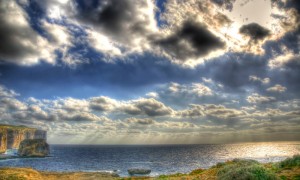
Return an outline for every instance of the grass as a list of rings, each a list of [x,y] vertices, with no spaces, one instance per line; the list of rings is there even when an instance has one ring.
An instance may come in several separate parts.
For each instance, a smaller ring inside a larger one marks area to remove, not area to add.
[[[299,167],[300,165],[300,155],[296,155],[291,158],[287,158],[287,159],[282,161],[278,164],[279,168],[284,169],[296,167]]]
[[[29,168],[0,168],[0,180],[62,180],[87,180],[92,179],[90,180],[97,179],[106,180],[117,179],[117,177],[107,173],[89,172],[61,172],[63,173],[55,172],[47,172],[39,171]]]
[[[10,125],[0,124],[0,130],[1,128],[5,129],[20,130],[26,129],[30,129],[34,130],[37,128],[33,128],[22,125],[16,126]]]
[[[81,180],[96,179],[111,180],[109,179],[118,180],[300,180],[300,156],[298,155],[292,157],[278,163],[272,163],[262,164],[256,161],[252,160],[234,159],[235,160],[219,163],[208,169],[196,169],[191,172],[187,174],[178,173],[169,175],[161,175],[157,177],[116,177],[109,174],[98,173],[92,172],[79,172],[67,173],[49,172],[37,171],[30,168],[0,168],[0,180],[33,180],[37,179],[50,180],[62,179],[67,180]]]

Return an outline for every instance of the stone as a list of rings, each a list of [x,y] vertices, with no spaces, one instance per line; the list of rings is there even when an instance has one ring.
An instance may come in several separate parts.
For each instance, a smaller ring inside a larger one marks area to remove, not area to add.
[[[49,155],[50,149],[49,150],[49,145],[47,144],[45,139],[24,139],[20,144],[18,151],[18,155],[24,157],[44,157],[48,155]]]
[[[151,173],[151,170],[149,169],[144,169],[136,168],[132,168],[134,169],[129,169],[127,170],[130,175],[146,175]]]

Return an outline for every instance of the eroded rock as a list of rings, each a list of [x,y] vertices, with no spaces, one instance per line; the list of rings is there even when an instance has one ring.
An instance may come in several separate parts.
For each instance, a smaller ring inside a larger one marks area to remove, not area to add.
[[[48,155],[50,151],[49,146],[46,141],[47,140],[41,139],[26,139],[21,142],[18,151],[18,155],[24,157],[44,157]]]

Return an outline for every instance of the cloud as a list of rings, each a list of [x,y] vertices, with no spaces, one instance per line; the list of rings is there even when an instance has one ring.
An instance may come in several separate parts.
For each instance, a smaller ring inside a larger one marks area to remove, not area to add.
[[[181,84],[172,82],[172,83],[165,84],[161,86],[161,87],[157,89],[158,98],[164,102],[166,102],[170,104],[175,107],[180,106],[185,106],[191,103],[198,103],[207,99],[213,98],[215,94],[214,90],[208,86],[202,83],[195,83]]]
[[[261,77],[266,76],[267,72],[266,65],[267,67],[267,59],[265,56],[261,56],[252,54],[236,53],[231,53],[233,54],[228,54],[221,57],[215,60],[210,61],[205,63],[205,69],[208,76],[217,83],[221,83],[224,87],[225,90],[242,90],[244,87],[249,85],[249,80],[250,76]]]
[[[130,124],[134,123],[132,124],[145,125],[150,125],[156,123],[153,119],[143,119],[133,118],[130,118],[126,119],[126,122]]]
[[[158,93],[154,92],[150,92],[146,94],[147,97],[154,98],[154,99],[158,98],[159,94],[158,96]]]
[[[287,89],[287,88],[281,85],[277,84],[276,85],[267,89],[267,91],[271,92],[275,92],[282,93],[286,91]]]
[[[296,62],[300,59],[300,55],[299,53],[295,53],[289,50],[285,50],[287,49],[283,50],[283,54],[279,55],[276,56],[269,61],[268,66],[272,69],[277,69],[281,70],[285,68],[288,64],[290,64],[294,62]]]
[[[67,98],[65,99],[60,99],[53,102],[54,104],[53,108],[63,109],[69,112],[76,112],[80,111],[85,112],[90,110],[88,108],[89,102],[85,100],[81,100],[72,98]]]
[[[2,3],[1,7],[6,10],[2,12],[0,20],[1,24],[0,35],[6,45],[0,47],[0,57],[2,62],[14,63],[22,65],[34,65],[43,61],[52,64],[56,64],[62,62],[73,67],[78,64],[95,59],[100,59],[106,62],[114,62],[118,60],[131,60],[132,55],[148,53],[169,59],[173,63],[186,67],[194,67],[228,52],[246,52],[257,54],[263,54],[264,50],[263,44],[268,40],[278,40],[290,31],[294,31],[297,27],[299,17],[296,13],[298,9],[297,3],[288,0],[281,6],[270,10],[267,14],[273,14],[273,16],[262,18],[270,20],[269,24],[257,23],[245,24],[236,19],[235,14],[240,10],[238,6],[240,1],[228,0],[224,1],[214,0],[201,2],[193,0],[184,1],[174,0],[167,1],[164,6],[164,11],[159,13],[159,19],[157,15],[158,10],[154,0],[149,0],[138,2],[131,0],[120,1],[116,0],[92,1],[72,0],[46,0],[42,2],[35,0],[31,1],[13,1]],[[242,37],[239,31],[250,39],[250,43]],[[10,23],[9,18],[16,19],[19,23]],[[292,8],[294,3],[296,9]],[[271,4],[263,3],[267,6]]]
[[[218,5],[218,6],[223,7],[228,10],[232,10],[233,8],[233,3],[237,0],[212,0],[212,2]]]
[[[9,98],[5,97],[0,99],[0,108],[2,108],[8,111],[9,113],[9,111],[13,111],[26,110],[27,106],[22,102],[14,98]]]
[[[130,143],[134,137],[138,136],[142,139],[137,139],[137,142],[145,142],[148,138],[152,139],[152,143],[159,143],[162,137],[179,137],[186,136],[192,142],[197,142],[199,135],[207,133],[217,139],[219,139],[215,134],[231,139],[227,133],[234,132],[247,134],[250,133],[263,133],[271,136],[279,132],[290,132],[295,130],[294,127],[299,124],[299,100],[276,102],[269,102],[278,107],[274,108],[268,108],[264,109],[258,106],[252,106],[250,111],[249,108],[235,108],[219,104],[192,104],[187,108],[176,110],[172,109],[158,100],[142,98],[124,101],[118,101],[108,97],[102,96],[83,99],[68,98],[50,99],[44,99],[40,100],[33,98],[26,99],[21,101],[16,99],[16,95],[0,96],[0,122],[7,124],[22,124],[45,129],[51,134],[49,141],[56,142],[60,142],[62,135],[70,135],[77,138],[69,141],[75,143],[103,143],[108,142],[112,139],[117,142]],[[100,104],[104,105],[101,111],[90,108],[92,103]],[[133,114],[126,112],[128,107],[135,108],[137,113]],[[14,91],[3,87],[3,94],[7,94]],[[256,94],[251,94],[263,100],[263,96]],[[111,107],[107,104],[115,104]],[[161,142],[169,142],[167,139]],[[186,141],[180,140],[181,144]],[[100,114],[105,111],[107,114]],[[138,117],[131,117],[135,115]]]
[[[191,105],[193,106],[189,109],[183,110],[178,112],[178,116],[179,115],[183,117],[198,117],[205,116],[204,107],[200,105]]]
[[[250,37],[252,41],[253,39],[256,43],[256,41],[265,39],[266,37],[270,35],[270,31],[267,29],[263,27],[256,23],[249,23],[251,24],[244,25],[241,27],[239,31],[240,33]]]
[[[270,78],[263,78],[263,79],[258,77],[254,75],[250,75],[252,76],[249,76],[249,80],[251,81],[255,81],[253,82],[257,81],[262,83],[263,84],[269,84],[270,82]]]
[[[131,115],[147,115],[152,117],[153,116],[160,116],[171,115],[173,112],[173,110],[169,107],[166,106],[162,103],[152,98],[148,99],[147,99],[141,98],[143,99],[134,100],[127,104],[125,104],[119,109]]]
[[[106,118],[100,117],[92,113],[82,112],[78,112],[70,114],[66,112],[67,113],[61,112],[59,112],[58,115],[58,119],[61,121],[71,121],[78,122],[95,121],[101,121],[106,120]]]
[[[193,59],[205,56],[214,51],[218,49],[221,49],[225,47],[225,45],[222,40],[209,31],[205,25],[191,21],[187,21],[182,24],[182,26],[176,33],[171,35],[168,37],[159,40],[154,43],[162,47],[167,55],[171,58],[177,61],[181,61],[185,62],[192,58]]]
[[[0,97],[14,97],[20,95],[15,92],[15,91],[7,89],[5,86],[1,85],[0,86]]]
[[[246,112],[240,110],[227,108],[225,106],[219,105],[209,104],[204,106],[204,110],[207,116],[216,117],[222,119],[226,119],[239,117],[243,115],[246,115]]]
[[[14,1],[3,1],[0,6],[1,10],[0,21],[1,26],[0,29],[0,37],[1,41],[0,48],[0,57],[1,61],[5,61],[22,65],[29,65],[36,64],[42,59],[50,63],[54,63],[55,58],[53,56],[53,48],[44,37],[40,36],[37,32],[32,29],[28,21],[28,17],[25,11]]]
[[[250,103],[253,104],[260,104],[267,103],[273,101],[277,100],[275,99],[277,98],[267,96],[263,96],[256,93],[251,94],[253,95],[248,96],[246,100]]]
[[[28,66],[37,64],[43,61],[52,64],[56,64],[57,52],[61,52],[65,58],[67,56],[68,50],[72,45],[72,38],[70,34],[65,26],[56,24],[52,22],[51,23],[44,19],[40,19],[35,22],[34,23],[39,24],[39,28],[33,28],[33,24],[31,17],[25,10],[29,4],[24,3],[22,8],[16,1],[5,1],[0,4],[1,11],[0,24],[1,22],[0,33],[0,37],[2,42],[0,45],[0,61],[22,65]]]
[[[193,104],[190,109],[187,109],[179,112],[179,116],[180,115],[184,117],[199,117],[204,116],[213,117],[221,119],[226,119],[240,117],[243,115],[246,115],[246,112],[244,111],[234,109],[226,108],[226,107],[222,105],[208,104],[201,105]]]
[[[270,67],[270,71],[272,74],[272,79],[274,79],[276,84],[284,84],[285,87],[289,90],[289,94],[290,96],[294,96],[296,99],[299,94],[300,86],[298,82],[299,82],[300,78],[299,67],[300,69],[300,56],[297,52],[294,53],[289,50],[287,52],[290,52],[286,54],[283,54],[287,51],[284,50],[282,55],[279,55],[269,61],[268,66]],[[295,51],[297,51],[298,47],[297,46],[295,47],[294,45]]]
[[[170,95],[175,96],[181,96],[179,97],[186,96],[194,96],[198,97],[205,96],[210,96],[214,93],[212,89],[205,85],[200,83],[182,84],[174,83],[170,83],[166,85],[159,93],[160,96]]]
[[[85,1],[79,0],[74,2],[75,12],[75,19],[89,27],[88,33],[88,37],[91,41],[91,45],[100,51],[106,54],[109,53],[115,53],[111,55],[120,55],[121,51],[126,54],[133,52],[142,52],[149,48],[148,37],[155,33],[157,29],[155,18],[155,6],[153,0],[141,1],[137,2],[132,0],[128,0],[120,1],[116,0],[94,1]],[[96,40],[100,37],[103,41]]]
[[[92,110],[99,111],[108,111],[112,110],[116,107],[118,103],[117,101],[112,99],[108,97],[102,96],[98,97],[94,97],[90,99],[89,100],[89,106]]]
[[[115,43],[106,36],[96,31],[91,30],[87,30],[88,38],[88,40],[91,46],[97,50],[105,54],[105,56],[113,57],[117,57],[122,55],[121,49],[119,48],[118,47],[117,43]]]

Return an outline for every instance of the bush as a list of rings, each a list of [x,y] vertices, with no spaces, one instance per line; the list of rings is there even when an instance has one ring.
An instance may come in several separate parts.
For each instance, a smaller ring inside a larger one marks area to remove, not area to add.
[[[189,175],[195,175],[200,174],[206,170],[200,168],[198,169],[196,169],[189,173]]]
[[[282,168],[289,168],[296,167],[300,167],[300,155],[295,155],[291,158],[288,158],[280,162],[279,163],[279,167]]]
[[[275,174],[274,174],[266,169],[256,161],[252,160],[248,160],[234,159],[232,162],[228,163],[221,168],[218,172],[217,175],[217,179],[224,180],[276,180],[278,179]]]

